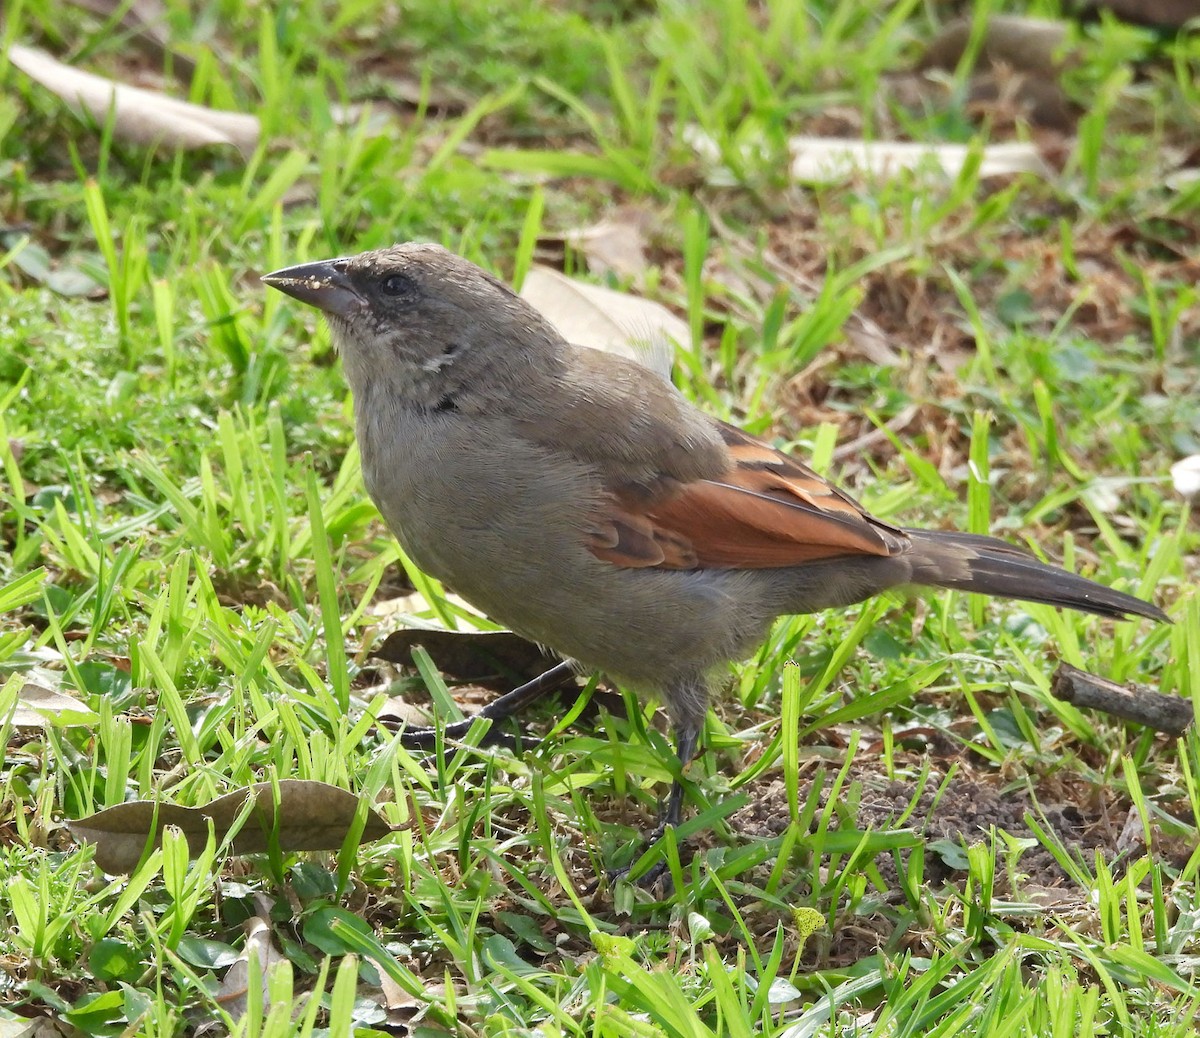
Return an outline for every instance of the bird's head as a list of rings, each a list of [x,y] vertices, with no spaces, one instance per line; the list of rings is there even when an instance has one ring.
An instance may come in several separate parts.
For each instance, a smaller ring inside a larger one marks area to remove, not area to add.
[[[468,384],[506,382],[552,366],[562,340],[544,318],[500,281],[472,263],[434,244],[405,243],[348,257],[312,262],[286,268],[261,277],[264,283],[321,310],[328,319],[335,345],[343,355],[350,384],[358,395],[383,382],[422,407],[446,400]]]

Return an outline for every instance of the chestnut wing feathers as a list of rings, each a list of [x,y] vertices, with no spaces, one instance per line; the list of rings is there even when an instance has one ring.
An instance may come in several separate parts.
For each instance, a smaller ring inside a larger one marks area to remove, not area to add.
[[[822,559],[850,555],[896,555],[908,549],[909,540],[901,530],[873,518],[852,499],[798,461],[723,422],[718,428],[733,463],[722,476],[681,483],[670,481],[659,495],[646,495],[643,489],[614,488],[610,507],[589,532],[588,548],[596,557],[619,566],[675,569],[788,567]]]

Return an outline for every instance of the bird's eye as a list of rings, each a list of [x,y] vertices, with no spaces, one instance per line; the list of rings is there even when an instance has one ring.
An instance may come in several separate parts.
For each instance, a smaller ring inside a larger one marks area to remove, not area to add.
[[[393,274],[384,278],[381,283],[382,290],[385,294],[395,296],[410,294],[414,286],[411,278],[401,274]]]

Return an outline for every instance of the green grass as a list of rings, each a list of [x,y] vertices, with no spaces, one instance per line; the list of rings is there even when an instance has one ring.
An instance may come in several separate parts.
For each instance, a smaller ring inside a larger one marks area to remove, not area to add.
[[[179,154],[124,144],[0,62],[0,711],[7,719],[25,681],[60,685],[96,713],[89,725],[6,726],[0,793],[1,1016],[50,1016],[93,1034],[179,1035],[232,1014],[235,1034],[710,1035],[1190,1035],[1197,1009],[1199,754],[1194,732],[1174,742],[1063,703],[1048,691],[1056,659],[1200,702],[1196,521],[1170,489],[1169,464],[1200,449],[1195,194],[1163,183],[1195,139],[1197,37],[1161,38],[1107,19],[1078,31],[1083,56],[1068,85],[1087,110],[1053,180],[898,177],[798,188],[782,175],[787,136],[829,132],[938,141],[988,140],[954,90],[914,106],[894,82],[935,30],[928,5],[837,0],[809,3],[380,3],[255,5],[227,0],[203,14],[169,2],[170,36],[199,66],[189,89],[168,77],[171,94],[260,115],[266,142],[245,159],[219,149]],[[674,771],[653,706],[599,689],[563,723],[539,709],[524,754],[439,745],[427,762],[372,722],[390,694],[462,710],[433,664],[392,669],[368,654],[398,619],[378,607],[416,588],[407,618],[438,626],[487,627],[404,560],[363,492],[346,391],[323,324],[256,280],[267,269],[411,238],[439,241],[507,277],[524,275],[539,235],[587,225],[629,201],[653,215],[646,288],[689,322],[675,378],[703,407],[792,446],[891,521],[993,531],[1167,607],[1175,625],[1117,624],[1011,603],[888,596],[840,613],[783,620],[709,715],[706,755],[686,770],[690,815],[681,830],[647,852],[641,843]],[[356,849],[235,856],[201,834],[193,860],[172,834],[127,877],[105,877],[65,823],[138,798],[195,806],[254,783],[299,777],[361,794],[396,830]],[[5,38],[109,75],[160,67],[111,24],[49,0],[25,0],[6,9]],[[236,1004],[228,976],[252,918],[266,919],[281,965]],[[670,895],[592,882],[611,865],[642,872],[662,859],[675,882]],[[937,828],[966,791],[998,793],[1005,819]],[[684,140],[693,125],[713,137],[724,169],[712,175]],[[864,347],[863,316],[882,329],[893,363]],[[370,101],[381,119],[341,114]]]

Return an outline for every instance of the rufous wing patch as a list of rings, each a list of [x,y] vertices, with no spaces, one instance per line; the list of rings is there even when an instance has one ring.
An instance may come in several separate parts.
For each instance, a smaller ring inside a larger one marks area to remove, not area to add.
[[[598,558],[622,567],[639,568],[700,569],[701,563],[688,539],[668,528],[660,526],[648,515],[626,509],[614,502],[614,506],[588,534],[588,549]]]
[[[898,554],[908,549],[908,538],[903,532],[872,517],[852,499],[799,462],[730,426],[722,426],[722,433],[735,464],[719,479],[692,481],[653,497],[615,491],[587,544],[594,556],[619,566],[676,569],[785,567],[837,556]]]

